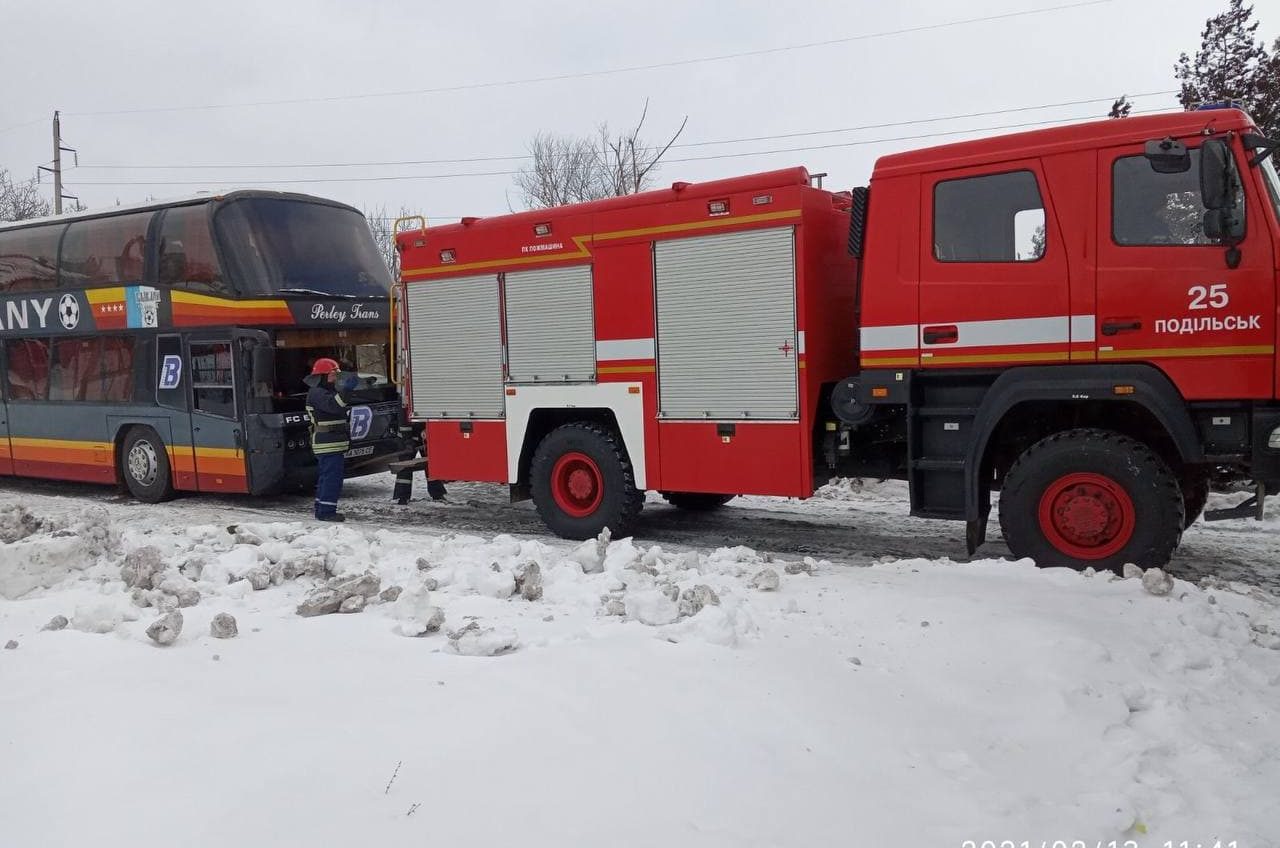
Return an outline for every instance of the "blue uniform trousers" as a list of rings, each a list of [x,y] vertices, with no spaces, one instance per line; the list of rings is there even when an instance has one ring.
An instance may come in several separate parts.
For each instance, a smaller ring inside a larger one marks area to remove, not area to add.
[[[344,475],[344,455],[340,452],[320,454],[316,456],[318,473],[316,485],[315,516],[319,518],[332,515],[337,512],[337,506],[342,491]]]

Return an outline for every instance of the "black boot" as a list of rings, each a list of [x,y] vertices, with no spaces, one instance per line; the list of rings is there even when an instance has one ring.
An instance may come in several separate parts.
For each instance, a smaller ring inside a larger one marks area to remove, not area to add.
[[[334,513],[322,516],[316,516],[317,520],[328,522],[340,523],[345,521],[345,516],[339,512]]]

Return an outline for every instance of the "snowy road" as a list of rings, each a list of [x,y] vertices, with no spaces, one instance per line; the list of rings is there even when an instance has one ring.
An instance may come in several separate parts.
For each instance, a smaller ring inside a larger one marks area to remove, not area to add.
[[[856,566],[889,559],[916,558],[967,561],[962,524],[909,517],[905,483],[847,481],[830,486],[808,501],[752,497],[740,498],[715,513],[687,513],[669,506],[658,495],[651,495],[635,533],[636,542],[706,548],[740,545],[785,557],[812,556]],[[342,507],[350,522],[408,530],[447,531],[487,534],[507,533],[529,538],[551,539],[529,502],[510,504],[505,487],[479,484],[451,484],[448,501],[436,504],[427,499],[419,478],[411,504],[402,508],[390,502],[391,478],[377,476],[348,481]],[[1248,519],[1210,523],[1200,521],[1187,531],[1168,571],[1191,582],[1209,576],[1238,581],[1280,594],[1280,498],[1269,500],[1272,512],[1262,524]],[[162,508],[191,521],[296,520],[309,514],[310,498],[299,494],[260,499],[187,494]],[[101,486],[6,480],[0,483],[0,497],[70,497],[86,503],[107,504],[122,511],[151,509]],[[979,558],[1006,558],[1011,556],[1000,535],[994,507],[988,542],[978,553]],[[1243,496],[1213,495],[1211,508],[1240,501]]]

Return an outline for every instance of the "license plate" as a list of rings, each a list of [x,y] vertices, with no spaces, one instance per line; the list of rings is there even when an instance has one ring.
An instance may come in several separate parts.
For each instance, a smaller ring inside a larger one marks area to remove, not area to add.
[[[371,455],[374,450],[374,446],[363,446],[365,447],[354,448],[350,449],[343,454],[347,458],[353,458]]]

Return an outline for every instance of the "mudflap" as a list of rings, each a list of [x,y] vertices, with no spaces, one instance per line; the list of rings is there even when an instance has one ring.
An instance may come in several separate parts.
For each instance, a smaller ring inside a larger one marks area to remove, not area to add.
[[[988,519],[988,513],[984,513],[979,519],[966,521],[966,544],[968,555],[973,556],[981,545],[985,544]]]

